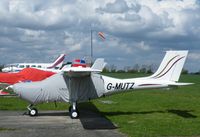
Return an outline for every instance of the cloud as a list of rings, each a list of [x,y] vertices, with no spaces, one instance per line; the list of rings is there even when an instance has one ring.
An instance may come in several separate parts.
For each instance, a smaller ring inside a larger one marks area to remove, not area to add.
[[[129,8],[126,2],[127,1],[121,0],[115,0],[115,1],[111,3],[107,3],[105,7],[97,9],[97,11],[100,10],[98,11],[103,11],[109,13],[123,13],[127,11],[128,11]]]
[[[50,0],[47,2],[39,0],[30,1],[20,0],[1,0],[0,5],[0,64],[29,61],[35,61],[48,62],[61,53],[67,53],[70,59],[86,56],[90,56],[90,30],[93,29],[93,35],[94,57],[105,57],[107,61],[120,67],[136,63],[146,62],[148,57],[156,62],[157,57],[162,58],[163,51],[170,49],[187,50],[191,50],[189,58],[190,64],[185,66],[192,71],[200,70],[200,66],[195,61],[199,54],[200,32],[200,4],[198,0],[178,0],[174,1],[170,0],[115,0],[109,1],[105,0],[99,1],[92,0],[88,1],[74,0],[58,0],[60,1]],[[98,39],[97,35],[98,31],[103,31],[107,39],[103,42]],[[118,58],[125,61],[119,62],[114,60]],[[7,56],[8,54],[12,56]]]
[[[193,60],[200,60],[200,54],[198,53],[190,53],[188,57],[189,58]]]
[[[191,26],[198,28],[199,25],[194,22],[199,21],[198,13],[199,11],[199,7],[195,1],[168,1],[170,0],[162,1],[158,1],[154,0],[152,1],[144,0],[139,1],[128,1],[129,5],[139,5],[137,12],[136,12],[130,8],[124,13],[118,14],[109,13],[105,12],[101,17],[102,23],[105,28],[114,33],[118,33],[118,35],[126,37],[133,37],[137,35],[141,40],[146,38],[166,40],[174,38],[175,39],[180,37],[184,39],[187,37],[194,38],[192,39],[199,37],[194,35],[195,32]],[[193,37],[190,37],[192,33]],[[196,25],[198,26],[193,26],[193,24]]]
[[[145,51],[146,51],[150,50],[150,46],[145,44],[144,41],[142,41],[134,46],[137,48]]]

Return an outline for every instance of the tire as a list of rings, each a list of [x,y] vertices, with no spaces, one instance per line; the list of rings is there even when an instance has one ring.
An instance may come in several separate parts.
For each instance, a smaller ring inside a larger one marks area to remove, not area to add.
[[[39,111],[35,108],[33,108],[29,111],[29,115],[33,117],[33,116],[37,116],[38,112]]]
[[[78,111],[74,110],[73,109],[70,113],[70,115],[72,119],[76,119],[80,116],[79,115]]]

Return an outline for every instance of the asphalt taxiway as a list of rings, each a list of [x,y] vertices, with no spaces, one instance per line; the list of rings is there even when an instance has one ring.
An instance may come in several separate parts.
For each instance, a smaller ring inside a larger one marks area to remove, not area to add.
[[[37,117],[31,117],[28,115],[23,115],[24,111],[0,111],[0,137],[39,137],[43,136],[50,137],[69,137],[73,136],[79,137],[77,136],[84,137],[82,136],[93,137],[120,137],[125,136],[117,131],[117,127],[112,123],[104,117],[103,117],[96,113],[89,111],[82,111],[80,112],[81,114],[79,119],[71,119],[69,116],[68,112],[62,111],[40,111]]]

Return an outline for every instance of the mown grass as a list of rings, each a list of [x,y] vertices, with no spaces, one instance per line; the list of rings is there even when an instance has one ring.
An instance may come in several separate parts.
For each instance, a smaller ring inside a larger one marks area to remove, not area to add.
[[[196,75],[182,75],[180,81],[183,82],[191,82],[196,84],[194,85],[187,86],[176,89],[166,90],[162,89],[160,90],[156,89],[152,90],[143,90],[131,91],[122,93],[107,97],[91,101],[97,108],[101,114],[114,123],[118,126],[119,131],[123,132],[129,136],[137,137],[146,136],[150,137],[165,136],[200,136],[200,76]],[[15,97],[9,98],[0,98],[0,110],[26,110],[27,103]],[[46,104],[42,104],[37,106],[39,110],[65,110],[68,108],[68,104],[63,103],[59,103],[57,108],[54,107],[54,103],[50,103]],[[115,74],[109,73],[105,75],[113,76],[121,78],[128,78],[133,77],[144,76],[141,74],[137,74],[123,73]],[[102,101],[107,101],[114,102],[110,104],[102,103]],[[87,108],[86,104],[84,104],[80,107]]]
[[[128,134],[130,136],[139,136],[137,137],[146,136],[199,136],[200,134],[200,76],[194,75],[182,75],[180,81],[185,82],[191,82],[196,83],[195,85],[187,86],[176,89],[166,90],[140,90],[133,92],[127,92],[103,99],[104,100],[110,100],[116,103],[114,104],[103,104],[98,101],[95,101],[95,104],[99,109],[101,113],[113,122],[119,125],[119,130],[124,133]],[[131,77],[130,74],[124,74],[123,76],[127,75]]]
[[[0,126],[0,131],[7,131],[14,130],[16,129],[6,128],[1,128]]]

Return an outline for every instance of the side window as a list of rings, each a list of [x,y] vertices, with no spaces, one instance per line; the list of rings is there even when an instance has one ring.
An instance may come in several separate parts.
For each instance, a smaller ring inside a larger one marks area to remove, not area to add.
[[[32,68],[35,68],[37,66],[35,65],[31,65]]]
[[[26,65],[26,68],[29,68],[30,66],[31,65]]]
[[[41,68],[41,65],[36,66],[39,68]]]
[[[24,68],[26,66],[22,65],[19,65],[19,68]]]

